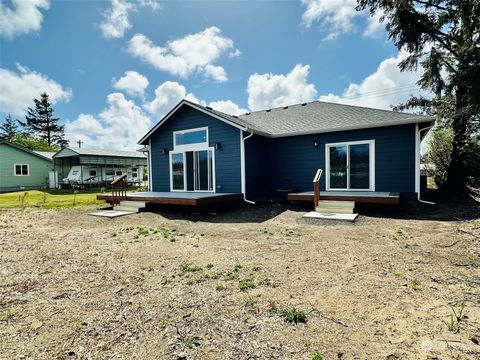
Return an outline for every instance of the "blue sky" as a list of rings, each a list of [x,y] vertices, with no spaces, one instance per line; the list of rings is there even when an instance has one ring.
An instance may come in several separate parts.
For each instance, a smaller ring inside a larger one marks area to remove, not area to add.
[[[42,91],[47,91],[55,102],[56,115],[66,124],[67,136],[72,142],[81,139],[89,146],[125,148],[135,148],[135,143],[154,123],[183,97],[232,114],[312,100],[334,101],[387,109],[417,92],[415,82],[419,78],[417,73],[400,73],[396,65],[403,56],[386,38],[386,34],[378,20],[354,10],[355,0],[251,1],[176,1],[142,0],[83,1],[13,0],[0,2],[0,113],[3,118],[8,111],[18,118],[23,118],[25,110]]]

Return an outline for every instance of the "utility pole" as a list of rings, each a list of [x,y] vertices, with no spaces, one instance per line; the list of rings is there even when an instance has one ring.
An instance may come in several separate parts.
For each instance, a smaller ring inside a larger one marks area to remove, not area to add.
[[[80,140],[79,140],[75,143],[77,143],[79,148],[81,148],[81,145],[84,143]]]

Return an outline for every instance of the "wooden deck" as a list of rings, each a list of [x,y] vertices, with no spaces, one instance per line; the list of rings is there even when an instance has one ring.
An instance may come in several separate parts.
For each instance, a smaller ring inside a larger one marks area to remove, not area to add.
[[[124,200],[133,201],[139,201],[147,203],[173,205],[178,205],[197,206],[233,202],[242,200],[242,194],[230,193],[193,192],[138,192],[134,193],[127,193]],[[97,196],[97,200],[103,200],[109,203],[112,203],[112,194],[102,194]]]
[[[324,191],[320,193],[320,200],[349,201],[354,201],[360,203],[394,204],[400,204],[399,194],[390,192],[381,192],[359,191]],[[309,192],[291,193],[287,194],[287,199],[292,202],[313,202],[314,196],[313,190]]]

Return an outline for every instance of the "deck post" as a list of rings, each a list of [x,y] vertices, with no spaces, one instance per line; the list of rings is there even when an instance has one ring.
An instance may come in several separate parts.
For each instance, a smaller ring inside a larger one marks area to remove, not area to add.
[[[314,186],[314,197],[313,195],[314,211],[317,207],[319,202],[320,196],[320,183],[319,183],[322,173],[322,169],[318,169],[315,175],[313,180]]]

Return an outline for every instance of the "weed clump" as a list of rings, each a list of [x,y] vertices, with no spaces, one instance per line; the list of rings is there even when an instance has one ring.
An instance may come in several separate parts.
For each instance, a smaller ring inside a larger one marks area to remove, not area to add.
[[[251,289],[256,288],[256,284],[252,279],[248,278],[246,279],[244,279],[239,282],[239,287],[240,291],[245,291]]]
[[[307,322],[305,313],[302,311],[294,307],[287,307],[282,310],[280,314],[284,319],[287,322],[294,324],[302,323],[306,323]]]

